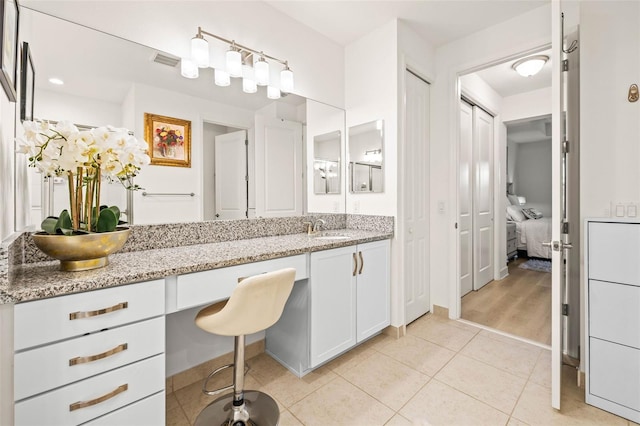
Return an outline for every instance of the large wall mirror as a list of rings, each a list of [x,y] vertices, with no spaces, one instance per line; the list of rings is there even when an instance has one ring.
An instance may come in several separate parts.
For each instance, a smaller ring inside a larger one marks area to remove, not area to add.
[[[36,70],[34,112],[36,118],[56,121],[67,120],[86,126],[112,125],[131,129],[140,140],[145,136],[145,112],[191,122],[191,167],[145,166],[135,182],[144,189],[129,194],[117,183],[102,192],[109,203],[125,207],[129,195],[130,222],[139,224],[296,215],[308,213],[342,213],[346,211],[345,194],[340,188],[341,165],[337,171],[337,183],[332,182],[322,196],[314,190],[314,163],[315,141],[331,133],[340,135],[333,143],[331,158],[344,158],[345,111],[339,108],[291,94],[276,100],[267,98],[265,86],[253,94],[243,93],[241,81],[233,78],[230,87],[216,87],[212,68],[200,69],[199,79],[187,79],[181,76],[179,57],[23,7],[21,15],[20,39],[28,43]],[[68,201],[65,183],[56,178],[46,182],[30,168],[29,175],[31,195],[31,223],[38,226],[43,216],[59,213]],[[63,80],[63,85],[50,83],[52,78]]]
[[[384,130],[383,120],[377,120],[350,127],[349,128],[349,157],[350,191],[353,193],[376,193],[383,192],[383,185],[384,179],[383,170],[383,152]]]

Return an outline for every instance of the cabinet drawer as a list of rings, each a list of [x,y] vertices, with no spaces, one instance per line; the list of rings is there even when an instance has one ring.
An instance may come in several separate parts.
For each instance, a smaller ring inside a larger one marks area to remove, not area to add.
[[[156,426],[165,424],[165,401],[166,399],[165,392],[159,392],[142,400],[122,408],[85,424],[89,426]]]
[[[605,399],[634,410],[640,410],[640,350],[590,337],[589,374],[589,393],[598,397]]]
[[[516,238],[516,225],[514,224],[507,224],[506,231],[506,236],[507,240],[514,239]]]
[[[15,422],[19,425],[66,425],[77,425],[96,418],[131,403],[142,399],[154,393],[162,391],[165,385],[165,374],[164,355],[157,356],[90,378],[15,404]],[[81,403],[91,401],[97,403],[81,408],[72,409]]]
[[[307,278],[307,255],[294,256],[263,261],[183,275],[177,276],[176,305],[178,310],[227,299],[237,285],[239,278],[246,277],[285,268],[292,267],[296,269],[296,280]]]
[[[588,226],[588,278],[597,280],[621,283],[640,286],[640,263],[637,256],[640,251],[640,224],[624,223],[610,223],[590,222]]]
[[[511,253],[517,250],[516,241],[515,239],[509,239],[511,240],[507,240],[507,249],[506,247],[507,253]]]
[[[14,361],[14,399],[19,400],[88,377],[164,352],[165,333],[164,316],[153,319],[53,344],[40,347],[15,354]],[[98,359],[90,361],[91,356]],[[89,359],[78,359],[78,357],[86,357]]]
[[[14,311],[14,347],[16,351],[39,345],[89,333],[164,314],[164,279],[86,292],[18,304]]]
[[[640,349],[640,287],[604,282],[589,279],[589,332],[591,336]]]

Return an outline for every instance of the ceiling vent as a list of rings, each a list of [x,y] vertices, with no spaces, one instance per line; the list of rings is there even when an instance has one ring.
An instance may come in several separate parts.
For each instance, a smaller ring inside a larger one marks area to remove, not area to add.
[[[175,67],[180,61],[180,59],[160,53],[156,53],[155,57],[153,59],[154,62],[172,67]]]

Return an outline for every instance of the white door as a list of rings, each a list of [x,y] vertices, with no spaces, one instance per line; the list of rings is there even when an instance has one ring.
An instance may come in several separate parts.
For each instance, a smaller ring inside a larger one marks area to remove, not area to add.
[[[489,114],[476,106],[473,110],[474,119],[473,124],[473,235],[473,259],[474,271],[473,286],[474,290],[478,290],[493,279],[493,237],[494,233],[493,222],[493,117]]]
[[[566,282],[565,267],[565,254],[564,245],[567,241],[562,233],[561,225],[565,215],[564,206],[564,167],[562,141],[564,123],[563,116],[563,95],[564,87],[562,76],[563,44],[561,26],[561,2],[552,2],[552,54],[551,58],[552,72],[552,219],[552,252],[552,310],[551,314],[552,322],[552,331],[551,400],[552,408],[561,409],[561,381],[563,332],[562,307]]]
[[[302,164],[303,152],[302,123],[256,115],[256,124],[255,152],[256,190],[256,216],[261,217],[290,216],[302,214],[303,199],[303,169]]]
[[[410,72],[405,70],[405,143],[403,147],[402,203],[403,249],[403,265],[405,300],[405,324],[410,323],[430,310],[429,264],[429,146],[430,85]]]
[[[459,153],[459,207],[460,211],[459,222],[460,273],[460,295],[463,296],[473,289],[473,232],[472,224],[473,220],[472,211],[473,202],[472,197],[473,180],[472,175],[473,143],[473,107],[468,103],[461,99],[460,104],[460,130]]]
[[[247,217],[247,138],[246,131],[243,130],[216,136],[214,140],[215,157],[215,219],[239,219]]]
[[[390,322],[390,240],[385,240],[357,245],[357,255],[358,261],[356,298],[357,302],[356,315],[356,336],[358,344],[388,326]]]

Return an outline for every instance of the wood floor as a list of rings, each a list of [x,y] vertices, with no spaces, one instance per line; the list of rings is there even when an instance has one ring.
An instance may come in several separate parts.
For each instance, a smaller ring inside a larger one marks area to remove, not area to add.
[[[509,276],[503,280],[490,282],[478,291],[472,291],[462,298],[462,319],[478,323],[502,331],[548,345],[551,344],[551,273],[527,270],[517,267],[528,259],[522,258],[510,262],[508,266]]]

